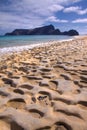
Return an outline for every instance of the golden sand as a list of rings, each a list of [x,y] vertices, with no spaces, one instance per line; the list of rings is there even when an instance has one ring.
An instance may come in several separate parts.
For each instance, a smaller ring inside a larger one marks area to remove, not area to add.
[[[19,53],[15,53],[2,56],[0,62],[0,130],[87,130],[87,37],[76,38],[73,40],[68,41],[64,41],[61,43],[56,42],[52,44],[41,47],[35,47],[30,50],[26,50]]]

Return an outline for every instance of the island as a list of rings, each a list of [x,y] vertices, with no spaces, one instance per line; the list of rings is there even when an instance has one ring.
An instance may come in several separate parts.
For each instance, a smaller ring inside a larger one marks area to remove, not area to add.
[[[72,29],[68,31],[61,32],[60,29],[54,29],[56,28],[52,25],[47,25],[49,26],[45,26],[32,29],[16,29],[13,31],[9,33],[4,34],[7,36],[12,35],[65,35],[72,36],[79,35],[79,32],[76,30]]]

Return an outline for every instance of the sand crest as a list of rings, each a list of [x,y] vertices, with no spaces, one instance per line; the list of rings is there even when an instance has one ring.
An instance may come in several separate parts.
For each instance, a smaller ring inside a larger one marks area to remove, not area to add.
[[[87,37],[76,38],[72,40],[68,41],[56,42],[42,46],[35,47],[29,50],[28,49],[20,52],[13,52],[12,54],[2,55],[0,58],[0,130],[87,130]]]

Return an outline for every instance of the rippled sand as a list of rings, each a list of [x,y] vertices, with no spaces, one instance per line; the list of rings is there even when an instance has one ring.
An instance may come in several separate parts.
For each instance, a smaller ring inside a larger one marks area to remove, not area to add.
[[[46,45],[42,47],[35,47],[29,50],[26,50],[19,53],[15,52],[12,54],[3,55],[0,59],[0,130],[87,130],[87,39],[86,37],[82,38],[76,38],[73,40],[68,41],[64,41],[61,43],[55,42],[52,44]]]

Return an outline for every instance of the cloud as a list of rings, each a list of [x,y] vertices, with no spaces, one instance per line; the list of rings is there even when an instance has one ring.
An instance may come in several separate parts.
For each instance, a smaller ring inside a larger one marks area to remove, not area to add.
[[[2,19],[0,21],[0,28],[3,28],[4,30],[4,28],[10,31],[11,30],[15,29],[16,28],[32,28],[36,26],[40,26],[41,25],[42,26],[44,24],[45,20],[46,19],[35,16],[34,17],[30,15],[31,16],[24,15],[22,16],[14,15],[7,13],[0,12],[0,16]]]
[[[65,8],[63,12],[67,13],[74,12],[80,15],[82,15],[87,14],[87,8],[83,10],[82,9],[81,7],[77,6],[70,6],[72,7]]]
[[[75,3],[82,1],[83,0],[73,0],[74,4]]]
[[[82,18],[84,19],[77,19],[72,21],[72,23],[87,23],[87,18]]]
[[[65,23],[69,21],[62,19],[54,17],[56,16],[54,15],[60,11],[63,11],[65,7],[65,5],[70,5],[77,2],[82,1],[80,0],[71,0],[73,1],[69,0],[38,0],[39,1],[35,0],[12,0],[14,1],[10,0],[2,0],[4,1],[0,1],[0,28],[3,30],[5,30],[6,27],[6,32],[10,30],[12,30],[16,28],[33,28],[39,26],[43,26],[41,25],[47,24],[47,20],[48,18],[48,23],[53,22],[59,23],[60,22]]]
[[[37,0],[17,0],[11,1],[13,0],[7,0],[6,2],[3,0],[3,2],[0,1],[0,28],[4,28],[2,29],[5,30],[5,28],[9,30],[11,30],[17,28],[31,28],[44,25],[46,21],[47,18],[55,15],[55,12],[61,11],[64,8],[63,5],[59,5],[63,3],[63,0],[59,1],[61,0],[49,0],[51,1],[47,0],[42,1],[44,0],[35,1]],[[69,0],[64,0],[64,3],[67,3],[68,1]]]
[[[60,23],[67,23],[69,21],[67,20],[59,19],[54,16],[52,16],[48,18],[47,21]]]
[[[63,10],[65,8],[63,6],[54,4],[55,5],[53,5],[48,8],[51,12],[55,12]]]
[[[81,8],[77,6],[72,6],[67,8],[66,9],[65,7],[64,12],[68,13],[72,12],[76,12]]]
[[[17,0],[11,1],[13,0],[7,0],[7,1],[1,4],[0,9],[1,11],[6,12],[12,13],[17,15],[21,14],[21,15],[25,13],[26,14],[31,15],[31,14],[36,16],[37,15],[42,16],[46,16],[51,15],[56,12],[59,11],[61,11],[64,7],[64,5],[70,4],[81,1],[82,0],[71,0],[73,1],[69,0],[43,0],[45,1],[41,0],[37,0],[39,1],[33,0]]]
[[[82,15],[87,14],[87,8],[83,10],[79,10],[78,13],[78,14]]]

